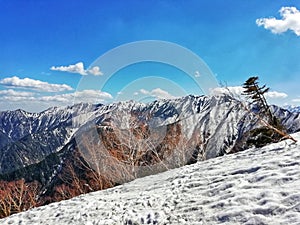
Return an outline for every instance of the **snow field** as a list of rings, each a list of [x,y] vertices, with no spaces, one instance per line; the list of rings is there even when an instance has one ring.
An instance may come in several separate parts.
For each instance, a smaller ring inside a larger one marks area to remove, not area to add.
[[[138,179],[129,183],[113,188],[84,195],[68,200],[33,209],[29,211],[13,215],[7,218],[0,220],[0,224],[47,224],[51,225],[66,224],[106,225],[117,224],[186,224],[190,225],[205,224],[246,224],[250,225],[277,224],[300,224],[300,144],[291,144],[289,140],[270,145],[260,149],[251,149],[235,154],[212,159],[162,173]],[[300,132],[293,135],[296,139],[300,140]]]

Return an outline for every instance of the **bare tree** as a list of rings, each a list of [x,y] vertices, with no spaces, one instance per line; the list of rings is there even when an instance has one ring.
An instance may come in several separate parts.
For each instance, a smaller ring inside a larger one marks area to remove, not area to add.
[[[24,179],[20,179],[22,180],[10,181],[11,182],[5,181],[0,181],[0,218],[8,216],[12,214],[24,211],[39,205],[38,196],[39,191],[41,186],[38,182],[34,182],[26,183]]]

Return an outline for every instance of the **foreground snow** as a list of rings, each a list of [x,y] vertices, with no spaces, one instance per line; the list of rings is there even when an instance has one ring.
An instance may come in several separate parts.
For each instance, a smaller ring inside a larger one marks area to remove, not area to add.
[[[142,178],[121,186],[106,190],[83,195],[70,200],[52,204],[19,214],[0,220],[0,224],[49,224],[53,225],[64,224],[84,224],[88,225],[97,224],[201,224],[277,224],[300,224],[300,146],[287,141],[270,145],[260,149],[252,149],[233,155],[229,155],[209,160],[149,177]],[[300,133],[293,136],[300,141]]]

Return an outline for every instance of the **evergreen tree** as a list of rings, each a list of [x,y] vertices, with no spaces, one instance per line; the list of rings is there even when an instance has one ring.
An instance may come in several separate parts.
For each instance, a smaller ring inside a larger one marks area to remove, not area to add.
[[[258,79],[257,75],[256,77],[250,77],[243,85],[244,88],[243,95],[245,95],[252,101],[249,103],[257,105],[258,111],[258,116],[261,121],[263,121],[264,126],[253,130],[250,132],[250,136],[247,141],[247,145],[254,145],[257,147],[261,147],[269,143],[273,142],[277,142],[283,139],[287,138],[291,139],[295,141],[291,136],[287,134],[285,129],[278,118],[272,113],[268,104],[266,100],[265,95],[270,89],[265,85],[259,86]]]
[[[244,88],[243,95],[247,95],[249,97],[248,98],[252,100],[251,102],[252,104],[256,104],[259,109],[259,113],[263,116],[267,116],[268,120],[269,123],[273,125],[274,117],[272,113],[264,95],[269,91],[269,88],[264,85],[261,87],[259,87],[258,82],[258,77],[250,77],[243,85]]]
[[[265,95],[270,89],[264,85],[261,87],[259,86],[258,81],[259,78],[257,76],[255,77],[250,77],[243,85],[244,89],[243,95],[247,95],[249,99],[252,99],[251,103],[256,105],[258,107],[260,115],[263,117],[267,116],[267,120],[270,125],[278,129],[282,130],[286,129],[284,127],[276,116],[274,116],[270,109],[270,108],[266,100]]]

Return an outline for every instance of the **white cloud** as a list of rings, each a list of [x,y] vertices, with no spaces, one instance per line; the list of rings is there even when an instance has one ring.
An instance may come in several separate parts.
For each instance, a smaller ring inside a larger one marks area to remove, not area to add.
[[[26,101],[30,101],[35,100],[34,93],[30,92],[17,91],[10,89],[6,90],[0,90],[0,94],[1,100],[5,100],[5,102],[15,102]]]
[[[99,67],[97,66],[92,67],[91,69],[87,70],[88,73],[92,75],[99,76],[103,75],[103,73],[101,72]]]
[[[271,98],[287,98],[288,96],[286,93],[274,91],[270,91],[266,93],[266,95],[265,93],[266,97]]]
[[[159,88],[155,88],[157,89],[153,89],[151,92],[151,96],[152,95],[155,97],[164,99],[168,99],[175,98],[175,97],[171,95],[171,94],[166,91]]]
[[[241,86],[232,86],[230,87],[218,87],[214,89],[211,90],[211,94],[214,95],[221,95],[225,94],[232,95],[235,97],[241,97],[242,92],[243,94],[244,88]],[[288,96],[286,93],[274,91],[270,91],[265,94],[265,95],[267,98],[278,99],[287,98]]]
[[[27,78],[22,79],[16,76],[12,76],[14,77],[5,78],[1,80],[0,79],[0,84],[1,84],[8,87],[17,88],[23,88],[28,89],[41,91],[46,92],[54,92],[69,91],[74,89],[68,85],[64,84],[52,84],[38,80]]]
[[[55,71],[69,72],[70,73],[75,73],[83,75],[87,75],[89,74],[97,76],[99,76],[103,75],[103,74],[98,66],[95,66],[89,69],[85,69],[84,66],[83,62],[79,62],[73,65],[65,66],[56,66],[58,67],[53,66],[49,69]]]
[[[72,73],[77,73],[83,75],[87,75],[87,73],[85,69],[84,68],[84,64],[81,62],[79,62],[74,65],[64,66],[56,66],[58,67],[53,66],[49,69],[55,71],[60,71]]]
[[[11,96],[7,95],[9,96],[2,96],[1,99],[6,101],[7,102],[21,102],[25,103],[22,105],[25,106],[23,105],[28,103],[27,102],[31,101],[35,101],[36,99],[35,97],[31,97],[19,96]]]
[[[102,92],[98,90],[86,90],[74,92],[72,93],[43,96],[37,93],[31,92],[19,92],[12,90],[0,90],[0,106],[1,110],[14,110],[20,108],[33,112],[38,112],[46,109],[50,107],[57,106],[63,107],[74,104],[82,102],[95,103],[105,103],[113,97],[107,92]]]
[[[299,103],[300,102],[300,98],[296,99],[292,99],[292,102]]]
[[[293,31],[297,36],[300,36],[300,11],[295,7],[283,7],[279,10],[280,16],[281,14],[282,19],[277,19],[273,17],[269,18],[261,18],[256,20],[256,24],[259,26],[263,26],[266,30],[271,30],[272,33],[277,34],[283,33],[289,30]]]
[[[22,97],[29,97],[34,96],[34,93],[30,92],[25,92],[17,91],[10,89],[6,90],[0,90],[0,95],[3,96],[7,96]]]
[[[228,95],[239,96],[241,95],[244,89],[242,86],[231,86],[229,87],[218,87],[211,90],[211,95],[222,95],[226,94]]]
[[[154,89],[150,91],[148,91],[144,89],[140,89],[139,92],[144,95],[148,95],[152,97],[154,97],[160,99],[170,99],[175,98],[175,97],[171,95],[171,94],[164,90],[160,88],[155,88],[157,89]]]
[[[17,77],[13,77],[11,78],[6,78],[0,81],[1,84],[8,86],[26,88],[34,90],[43,91],[41,92],[36,92],[16,91],[12,89],[0,90],[0,96],[2,100],[15,101],[21,101],[26,102],[30,101],[41,102],[45,103],[46,102],[51,102],[72,104],[74,102],[78,103],[79,102],[85,102],[96,103],[105,101],[113,98],[111,94],[97,90],[86,90],[69,93],[52,95],[42,96],[42,92],[54,92],[68,90],[72,90],[72,88],[66,85],[48,84],[50,83],[29,79],[30,78],[21,79]]]
[[[200,77],[201,75],[199,71],[195,71],[194,77],[195,76],[196,77]]]
[[[144,89],[140,89],[140,92],[145,95],[149,95],[150,93],[150,92]]]
[[[105,102],[105,101],[113,98],[110,93],[99,91],[101,90],[82,90],[84,91],[79,91],[71,93],[58,95],[49,96],[45,96],[38,98],[38,100],[42,101],[66,103],[70,104],[82,102],[95,103],[101,103]]]

